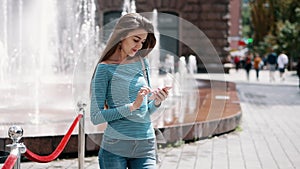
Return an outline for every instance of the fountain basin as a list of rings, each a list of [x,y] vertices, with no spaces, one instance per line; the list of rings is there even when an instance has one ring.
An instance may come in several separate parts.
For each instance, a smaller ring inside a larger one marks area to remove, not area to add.
[[[184,117],[178,116],[175,108],[169,108],[164,112],[168,116],[161,116],[153,121],[154,125],[162,131],[166,142],[164,145],[174,143],[180,140],[186,141],[205,138],[224,133],[234,130],[239,124],[242,116],[241,109],[234,82],[213,81],[216,84],[225,85],[226,89],[225,93],[213,92],[211,86],[212,81],[209,80],[196,79],[198,87],[199,98],[192,114],[189,107],[185,107],[185,111],[190,113],[183,113]],[[53,152],[77,115],[72,106],[65,109],[56,109],[57,107],[45,104],[41,104],[37,115],[34,109],[24,108],[22,109],[17,106],[11,108],[1,109],[1,114],[0,131],[0,151],[10,151],[4,146],[12,142],[7,135],[7,131],[10,125],[15,124],[20,125],[24,130],[24,135],[22,140],[29,150],[41,155],[47,155]],[[105,124],[95,126],[91,124],[88,117],[86,117],[86,146],[86,153],[95,153],[99,150],[99,146],[101,142]],[[77,153],[77,135],[78,131],[76,129],[65,149],[60,157],[64,157],[68,155]],[[54,90],[55,88],[48,86],[52,90],[51,95],[63,96],[63,101],[67,98],[72,98],[72,94],[68,91],[69,85],[56,85],[66,89],[64,90]],[[217,109],[213,109],[212,106],[217,107]],[[35,117],[36,114],[39,118]]]

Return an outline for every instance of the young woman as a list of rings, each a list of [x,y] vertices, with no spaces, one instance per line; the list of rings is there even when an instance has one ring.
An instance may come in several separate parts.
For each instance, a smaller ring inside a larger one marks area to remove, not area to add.
[[[168,97],[168,90],[162,89],[151,90],[149,80],[149,62],[145,57],[154,47],[156,42],[153,26],[149,20],[137,13],[130,13],[121,17],[117,23],[95,69],[91,83],[91,120],[94,125],[107,122],[107,127],[104,134],[99,153],[99,163],[101,169],[126,169],[127,166],[130,169],[154,169],[156,164],[155,143],[155,136],[150,116],[161,104]],[[147,70],[142,70],[144,66]]]

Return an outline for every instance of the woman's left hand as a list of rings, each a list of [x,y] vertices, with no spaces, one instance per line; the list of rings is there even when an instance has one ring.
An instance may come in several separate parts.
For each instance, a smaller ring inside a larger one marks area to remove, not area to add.
[[[155,102],[154,101],[155,106],[158,106],[156,107],[160,106],[161,102],[163,101],[168,97],[169,91],[167,90],[162,89],[158,88],[158,89],[152,92],[152,94],[151,98],[153,98]]]

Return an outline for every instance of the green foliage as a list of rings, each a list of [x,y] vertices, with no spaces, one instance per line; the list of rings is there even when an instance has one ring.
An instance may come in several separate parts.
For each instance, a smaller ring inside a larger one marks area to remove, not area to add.
[[[271,32],[273,31],[275,26],[274,25],[275,20],[274,19],[274,8],[273,4],[268,2],[268,0],[254,0],[249,3],[251,14],[251,24],[253,29],[253,33],[252,37],[254,38],[254,46],[258,45],[271,30]]]
[[[298,52],[296,51],[300,51],[300,7],[293,10],[295,10],[295,15],[293,15],[292,19],[288,20],[284,20],[277,22],[277,38],[278,50],[281,51],[286,51],[290,56],[294,58],[298,57]],[[294,20],[294,22],[291,21]]]
[[[166,146],[169,148],[175,147],[179,147],[184,144],[185,144],[185,141],[183,140],[177,140],[177,141],[173,143],[170,143]]]
[[[239,124],[235,129],[236,132],[242,132],[243,130],[241,126]]]
[[[250,10],[250,8],[248,4],[249,3],[244,3],[242,7],[241,16],[242,14],[242,36],[245,37],[252,37],[250,36],[254,33],[253,32],[251,28],[250,13],[251,15]]]
[[[300,0],[253,0],[249,2],[250,6],[251,16],[251,23],[253,30],[252,36],[254,39],[253,49],[262,54],[269,52],[269,49],[273,48],[275,51],[280,52],[284,51],[293,58],[296,58],[300,50]]]

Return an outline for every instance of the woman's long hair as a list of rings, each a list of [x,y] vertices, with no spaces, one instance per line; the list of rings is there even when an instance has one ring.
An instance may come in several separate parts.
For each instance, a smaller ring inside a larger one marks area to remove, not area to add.
[[[98,61],[94,70],[92,78],[94,77],[96,69],[98,64],[108,59],[113,55],[115,51],[119,49],[119,43],[127,36],[129,32],[139,29],[144,29],[147,33],[148,31],[147,37],[142,47],[136,54],[136,56],[146,57],[152,50],[154,47],[156,43],[156,39],[154,35],[154,28],[152,24],[148,19],[137,13],[128,13],[120,18],[114,28],[113,32],[112,32],[108,41]]]
[[[148,34],[147,38],[144,43],[140,51],[143,51],[143,53],[137,53],[137,55],[139,55],[143,57],[147,55],[154,47],[156,43],[156,39],[154,35],[154,29],[152,24],[149,20],[137,13],[130,13],[121,17],[115,26],[115,27],[110,37],[102,54],[100,58],[98,63],[99,63],[108,59],[118,48],[119,43],[127,36],[129,32],[139,29],[144,29]]]

